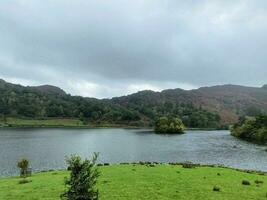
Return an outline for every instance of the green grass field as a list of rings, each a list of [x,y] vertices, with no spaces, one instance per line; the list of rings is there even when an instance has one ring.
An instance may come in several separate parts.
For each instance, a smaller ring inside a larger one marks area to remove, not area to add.
[[[78,119],[55,119],[57,118],[49,119],[30,119],[12,118],[6,118],[5,122],[2,120],[1,124],[4,126],[15,127],[77,127],[84,126],[82,121],[81,121]]]
[[[9,117],[4,119],[0,117],[0,127],[4,127],[25,128],[54,128],[98,128],[96,127],[103,128],[107,128],[111,127],[118,128],[136,128],[138,127],[134,126],[123,124],[112,124],[107,122],[103,122],[100,124],[92,124],[94,123],[84,124],[81,120],[77,119],[57,118],[37,119],[29,119],[17,118]]]
[[[230,169],[210,167],[198,167],[190,169],[175,165],[157,165],[153,167],[142,165],[112,165],[100,167],[101,175],[98,185],[101,200],[136,200],[140,199],[163,200],[169,199],[190,200],[266,200],[267,184],[267,176],[242,172]],[[64,189],[63,178],[68,176],[68,172],[64,171],[48,172],[38,173],[29,178],[32,182],[24,184],[19,184],[19,177],[0,178],[0,200],[57,200]],[[248,180],[252,185],[243,185],[242,180]],[[220,192],[213,191],[214,186],[220,187]],[[263,181],[263,183],[257,184],[254,181]]]

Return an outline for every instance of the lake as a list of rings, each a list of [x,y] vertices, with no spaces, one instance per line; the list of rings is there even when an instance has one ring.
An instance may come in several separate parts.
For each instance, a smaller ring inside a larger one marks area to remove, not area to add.
[[[78,154],[84,157],[90,157],[93,152],[99,152],[99,162],[108,162],[112,163],[142,161],[173,162],[178,162],[191,161],[195,163],[208,164],[220,164],[231,167],[243,169],[251,169],[267,171],[267,156],[266,147],[246,142],[233,137],[230,135],[229,131],[187,131],[187,133],[182,135],[158,135],[145,129],[0,129],[0,176],[18,175],[19,172],[16,166],[17,161],[22,158],[26,158],[30,160],[32,169],[36,171],[54,169],[65,169],[65,156],[73,154]]]

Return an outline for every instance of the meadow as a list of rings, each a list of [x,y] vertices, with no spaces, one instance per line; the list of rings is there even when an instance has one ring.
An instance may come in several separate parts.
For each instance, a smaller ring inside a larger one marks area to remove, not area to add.
[[[261,200],[266,199],[267,185],[267,176],[263,174],[242,172],[232,169],[216,167],[206,167],[184,168],[180,165],[169,165],[165,164],[151,165],[138,165],[131,164],[127,165],[112,165],[99,167],[101,174],[97,185],[101,200],[131,200],[142,199],[165,200],[169,199],[190,200]],[[18,182],[22,179],[18,177],[12,177],[0,178],[0,199],[11,200],[55,200],[60,199],[60,194],[65,190],[64,180],[68,175],[69,171],[52,171],[36,173],[27,179],[32,182],[21,184]],[[244,186],[243,181],[250,184]],[[220,191],[214,191],[215,186]]]

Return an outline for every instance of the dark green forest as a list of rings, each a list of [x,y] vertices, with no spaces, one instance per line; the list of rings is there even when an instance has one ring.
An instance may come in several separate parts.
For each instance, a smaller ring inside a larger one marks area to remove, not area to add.
[[[267,115],[258,115],[257,117],[248,119],[245,117],[241,117],[238,123],[235,124],[231,129],[231,133],[232,135],[242,139],[258,143],[266,144],[267,142]]]
[[[138,97],[134,97],[130,100],[122,98],[105,99],[101,100],[92,98],[86,98],[78,96],[71,96],[59,88],[52,86],[26,87],[5,82],[6,81],[0,80],[0,116],[5,117],[27,118],[34,119],[61,118],[74,118],[81,119],[85,124],[89,123],[98,124],[104,123],[119,124],[138,126],[152,126],[157,118],[164,116],[176,116],[181,118],[186,127],[197,128],[220,128],[220,118],[218,114],[210,112],[200,107],[195,107],[192,102],[184,103],[174,102],[166,100],[156,101],[152,99],[148,102],[147,98],[154,98],[149,92],[141,93]]]

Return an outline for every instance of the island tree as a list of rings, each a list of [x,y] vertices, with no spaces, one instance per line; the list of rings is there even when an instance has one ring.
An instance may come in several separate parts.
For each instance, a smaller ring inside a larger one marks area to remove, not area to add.
[[[177,117],[161,117],[159,118],[158,118],[155,124],[155,132],[158,133],[184,133],[185,127],[181,119]]]

